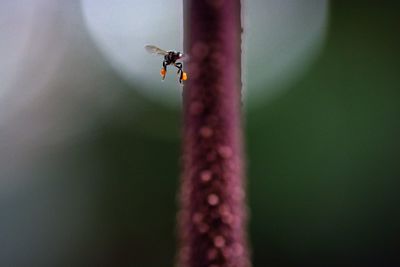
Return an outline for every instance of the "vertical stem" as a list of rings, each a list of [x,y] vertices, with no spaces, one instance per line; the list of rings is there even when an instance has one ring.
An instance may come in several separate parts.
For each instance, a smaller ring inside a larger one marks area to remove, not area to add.
[[[246,218],[241,124],[241,21],[240,0],[185,0],[184,4],[185,20],[185,51],[189,54],[190,60],[187,65],[188,79],[185,84],[183,95],[184,125],[183,132],[183,166],[181,196],[181,210],[179,215],[181,245],[179,256],[179,267],[250,267],[245,230]]]

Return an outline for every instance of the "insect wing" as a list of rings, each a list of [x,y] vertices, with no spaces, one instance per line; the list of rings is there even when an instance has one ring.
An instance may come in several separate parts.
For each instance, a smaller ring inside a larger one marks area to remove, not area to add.
[[[153,45],[146,45],[145,47],[146,51],[152,54],[165,55],[169,54],[168,53],[168,52]]]

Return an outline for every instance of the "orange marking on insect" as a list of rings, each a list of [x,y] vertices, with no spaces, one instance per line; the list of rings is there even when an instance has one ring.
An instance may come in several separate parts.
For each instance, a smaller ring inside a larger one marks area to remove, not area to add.
[[[166,74],[166,71],[163,67],[160,72],[161,76],[164,78]]]
[[[186,72],[183,72],[182,79],[182,80],[186,81],[184,80],[187,80],[188,77]]]

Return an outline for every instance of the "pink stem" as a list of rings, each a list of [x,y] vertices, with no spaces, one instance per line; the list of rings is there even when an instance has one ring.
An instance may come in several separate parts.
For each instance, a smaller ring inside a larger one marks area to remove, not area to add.
[[[181,209],[179,216],[181,244],[178,263],[182,267],[250,267],[246,233],[246,218],[241,121],[241,27],[240,0],[186,0],[185,5],[185,49],[191,59],[186,66],[188,77],[183,90],[184,127],[183,132],[183,168],[181,194]]]

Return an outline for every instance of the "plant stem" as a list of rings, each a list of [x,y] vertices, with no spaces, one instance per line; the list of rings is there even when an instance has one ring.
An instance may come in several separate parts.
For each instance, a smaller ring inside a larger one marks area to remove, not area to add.
[[[179,267],[247,267],[251,265],[249,259],[246,232],[246,217],[241,119],[241,19],[240,0],[206,0],[202,1],[188,0],[184,2],[185,22],[185,50],[189,55],[190,59],[187,65],[188,78],[183,89],[183,109],[184,115],[183,138],[183,166],[181,196],[181,209],[179,215],[181,245],[178,260]]]

